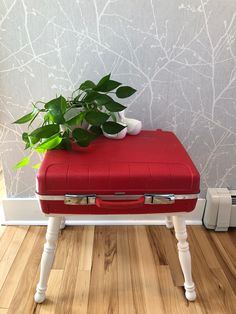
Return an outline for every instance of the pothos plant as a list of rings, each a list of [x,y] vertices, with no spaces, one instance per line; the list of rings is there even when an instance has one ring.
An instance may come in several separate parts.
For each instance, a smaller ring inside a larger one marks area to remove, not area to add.
[[[122,83],[116,81],[111,79],[111,73],[105,76],[96,84],[89,79],[84,82],[73,92],[71,97],[67,99],[61,95],[47,102],[39,101],[32,104],[32,111],[14,122],[16,124],[28,124],[28,131],[22,133],[22,139],[25,144],[25,150],[35,151],[39,153],[45,153],[47,150],[60,149],[70,150],[73,142],[83,147],[87,146],[96,138],[104,132],[111,134],[119,133],[125,126],[117,122],[117,117],[116,113],[123,111],[126,107],[113,99],[113,96],[122,99],[129,97],[137,91],[129,86],[122,86]],[[31,153],[18,163],[14,168],[20,168],[29,165]],[[38,119],[41,123],[36,129],[33,126]],[[38,168],[40,164],[36,164],[33,168]],[[87,129],[83,126],[87,124]]]

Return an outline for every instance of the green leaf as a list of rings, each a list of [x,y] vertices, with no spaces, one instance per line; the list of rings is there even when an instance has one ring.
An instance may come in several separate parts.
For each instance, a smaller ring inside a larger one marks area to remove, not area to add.
[[[115,89],[121,85],[122,84],[118,82],[113,80],[108,80],[106,81],[102,84],[103,85],[97,86],[95,87],[94,90],[102,92],[109,92]]]
[[[40,141],[40,138],[38,137],[33,136],[29,136],[29,141],[30,147],[34,146],[36,143]]]
[[[36,147],[35,148],[36,151],[40,153],[44,153],[45,151],[54,149],[55,148],[61,143],[62,139],[62,137],[58,134],[56,134],[44,141]]]
[[[83,100],[84,102],[88,103],[92,103],[99,95],[99,93],[95,91],[91,91],[88,93],[87,94]]]
[[[25,149],[29,149],[27,148],[34,146],[40,139],[40,138],[33,136],[29,136],[29,134],[25,132],[22,135],[22,140],[26,143],[25,148]]]
[[[113,102],[106,103],[104,106],[107,107],[105,108],[111,112],[119,112],[124,110],[125,108],[126,110],[126,107],[118,103],[113,101]]]
[[[61,142],[57,148],[65,150],[71,150],[72,147],[70,138],[68,137],[64,138],[63,138]]]
[[[90,131],[95,134],[97,135],[101,135],[102,134],[102,130],[101,127],[96,126],[92,126],[89,128],[89,132]]]
[[[69,130],[68,129],[63,133],[62,138],[62,140],[60,144],[58,145],[57,149],[70,150],[71,150],[72,147],[71,142],[70,134],[71,134]]]
[[[97,99],[96,97],[95,102],[99,105],[104,105],[109,102],[113,102],[113,99],[109,96],[105,94],[98,94]]]
[[[91,141],[95,139],[97,136],[84,129],[80,128],[77,128],[73,130],[72,135],[76,142],[78,144],[83,147],[85,147],[89,145]]]
[[[59,126],[55,124],[50,124],[38,128],[33,131],[33,132],[28,135],[31,137],[36,137],[40,139],[43,138],[48,138],[55,134],[59,132]]]
[[[37,117],[41,111],[42,110],[38,110],[31,121],[30,122],[28,126],[28,128],[29,128]]]
[[[25,150],[29,148],[31,145],[28,133],[24,132],[22,134],[22,139],[25,143]]]
[[[121,86],[123,87],[119,87],[116,91],[116,96],[119,98],[125,98],[129,97],[135,93],[137,91],[131,87],[127,86]]]
[[[93,89],[96,85],[90,80],[86,80],[85,82],[80,85],[79,89],[85,91],[89,89]]]
[[[45,104],[45,109],[47,109],[50,113],[53,118],[53,121],[58,124],[63,124],[65,120],[64,118],[64,114],[67,108],[67,104],[66,100],[63,96],[59,96],[59,97],[52,100]]]
[[[70,119],[71,120],[66,121],[66,124],[70,125],[68,126],[80,125],[84,118],[85,114],[84,112],[80,112],[79,114]]]
[[[16,169],[18,169],[23,167],[29,164],[30,160],[29,156],[27,156],[25,157],[13,167]]]
[[[109,74],[105,76],[101,79],[100,80],[96,86],[96,89],[100,90],[98,89],[104,85],[104,84],[110,80],[110,78],[111,74]]]
[[[29,141],[28,134],[29,133],[23,132],[22,135],[22,139],[24,142],[28,142]]]
[[[34,111],[36,110],[32,111],[31,113],[25,115],[19,119],[12,123],[17,124],[23,124],[28,122],[34,118],[34,117],[37,113]]]
[[[37,169],[39,169],[41,165],[41,162],[38,163],[32,166],[32,168]]]
[[[120,124],[115,122],[109,121],[107,122],[105,122],[102,126],[103,131],[109,134],[116,134],[123,130],[126,126]]]
[[[54,124],[54,120],[53,117],[50,112],[46,113],[44,116],[44,120],[46,123],[53,122]]]
[[[24,150],[26,150],[30,147],[31,147],[30,143],[26,143]]]
[[[106,122],[109,117],[109,115],[105,113],[98,111],[94,111],[90,110],[92,111],[87,112],[85,116],[85,120],[90,124],[95,126],[99,126]]]

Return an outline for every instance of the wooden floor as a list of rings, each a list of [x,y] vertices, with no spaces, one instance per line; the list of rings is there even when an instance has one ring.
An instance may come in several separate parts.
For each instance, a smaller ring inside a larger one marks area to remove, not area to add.
[[[176,250],[176,243],[173,232],[162,226],[101,226],[97,227],[87,226],[85,227],[67,227],[61,233],[53,268],[50,275],[47,298],[44,304],[36,305],[33,300],[35,289],[39,274],[39,267],[46,227],[0,227],[0,314],[7,313],[17,314],[40,313],[67,313],[88,314],[125,313],[129,314],[136,313],[144,314],[179,313],[216,313],[236,314],[236,229],[225,233],[208,232],[201,226],[188,227],[189,240],[192,255],[193,275],[197,290],[197,300],[193,303],[188,303],[184,297],[183,281]]]

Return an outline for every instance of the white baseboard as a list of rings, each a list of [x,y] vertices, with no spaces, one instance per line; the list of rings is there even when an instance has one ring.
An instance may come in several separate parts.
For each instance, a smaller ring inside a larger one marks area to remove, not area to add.
[[[0,224],[7,225],[46,225],[47,223],[48,217],[41,213],[39,204],[36,198],[7,198],[2,200],[2,210],[0,207],[0,215],[1,219]],[[165,215],[155,214],[144,214],[138,215],[134,214],[135,215],[77,215],[67,217],[66,222],[67,225],[165,225]],[[190,225],[201,225],[205,204],[205,199],[199,199],[195,209],[191,213],[186,213],[186,223]]]

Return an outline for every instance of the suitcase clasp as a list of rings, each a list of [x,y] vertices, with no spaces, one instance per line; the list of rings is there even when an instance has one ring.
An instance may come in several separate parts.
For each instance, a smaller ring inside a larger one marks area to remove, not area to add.
[[[145,204],[171,204],[175,203],[175,195],[173,194],[145,194]]]
[[[64,204],[69,205],[94,205],[96,200],[96,195],[74,195],[66,194],[64,197]]]

